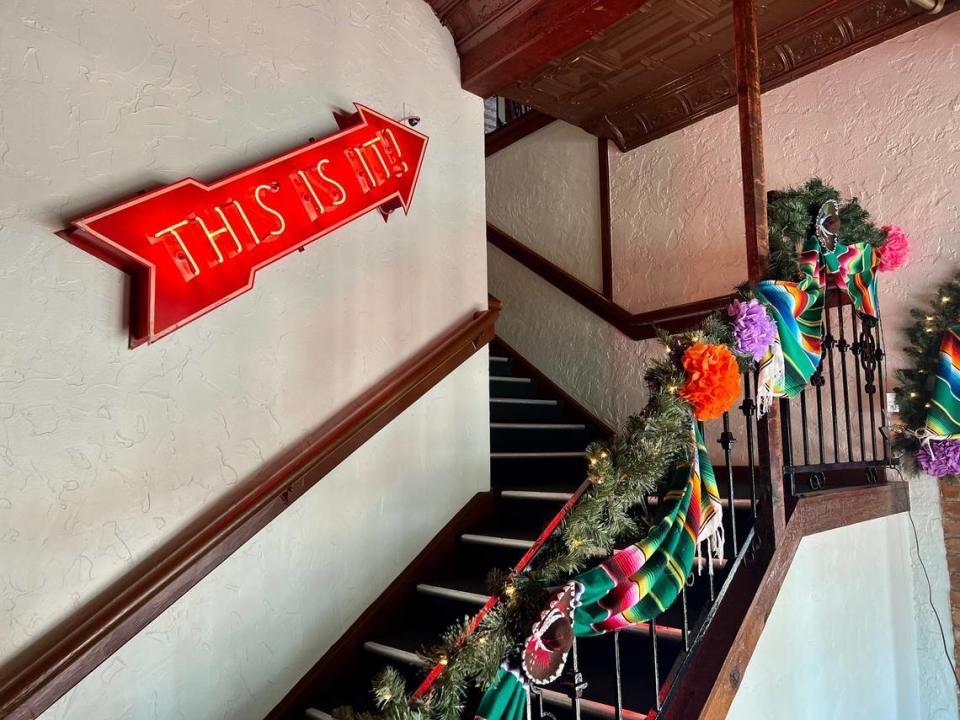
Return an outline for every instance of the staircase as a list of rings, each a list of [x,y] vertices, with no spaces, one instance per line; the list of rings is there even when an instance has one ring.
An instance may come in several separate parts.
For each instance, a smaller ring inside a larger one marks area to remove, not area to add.
[[[396,667],[407,679],[411,691],[422,680],[427,663],[419,652],[434,643],[453,621],[475,614],[489,598],[485,579],[492,568],[512,569],[586,477],[585,446],[606,434],[600,422],[586,413],[500,341],[491,345],[490,382],[491,488],[488,511],[458,530],[453,562],[413,584],[392,627],[363,637],[358,667],[339,673],[341,679],[329,686],[310,687],[303,696],[308,699],[305,717],[329,719],[329,711],[341,705],[373,709],[369,691],[372,678],[387,664]],[[580,703],[580,713],[591,717],[616,718],[618,686],[622,696],[623,717],[641,718],[656,710],[664,679],[695,633],[695,622],[723,582],[728,561],[715,562],[713,578],[701,565],[702,575],[667,612],[655,620],[619,633],[619,650],[622,664],[617,678],[613,635],[578,640],[578,662],[588,684]],[[574,717],[572,701],[561,685],[564,679],[542,692],[543,710],[561,718]],[[738,537],[744,538],[752,523],[749,499],[735,501]],[[721,488],[724,468],[716,468]],[[320,663],[338,661],[329,655]],[[741,487],[739,497],[750,497]],[[724,557],[733,557],[728,546]],[[654,510],[657,498],[649,499]]]

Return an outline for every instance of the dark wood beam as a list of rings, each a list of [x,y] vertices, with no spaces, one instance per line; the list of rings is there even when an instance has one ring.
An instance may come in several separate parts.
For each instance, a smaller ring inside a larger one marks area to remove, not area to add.
[[[769,264],[769,251],[761,99],[760,54],[758,39],[758,0],[734,0],[735,54],[736,60],[745,233],[749,282],[756,283],[766,275]],[[758,429],[758,454],[760,477],[757,487],[759,506],[758,533],[775,548],[779,544],[785,524],[782,442],[778,403],[773,403]]]
[[[457,39],[457,29],[452,27],[461,61],[461,79],[463,88],[481,97],[490,97],[568,52],[640,8],[648,0],[492,0],[466,0],[462,5],[475,16],[490,17],[490,21],[478,23],[464,39]]]

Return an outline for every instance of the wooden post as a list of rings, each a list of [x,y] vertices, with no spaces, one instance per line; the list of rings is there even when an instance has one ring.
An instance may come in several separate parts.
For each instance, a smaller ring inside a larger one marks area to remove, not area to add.
[[[734,0],[735,48],[739,115],[746,246],[749,282],[756,283],[765,276],[769,267],[769,249],[761,104],[760,61],[757,24],[759,0]],[[761,537],[771,540],[774,548],[780,543],[785,525],[784,483],[782,438],[778,403],[773,403],[765,419],[758,423],[758,456],[760,475],[757,491],[760,510],[758,521]]]
[[[598,141],[598,157],[601,228],[602,291],[603,296],[609,300],[613,300],[613,281],[611,227],[611,207],[608,139],[600,137]]]

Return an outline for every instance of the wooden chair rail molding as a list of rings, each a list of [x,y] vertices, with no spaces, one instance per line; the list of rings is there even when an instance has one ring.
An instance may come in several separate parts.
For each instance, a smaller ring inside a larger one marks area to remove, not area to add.
[[[908,482],[894,481],[867,487],[833,490],[802,496],[791,513],[776,548],[754,541],[754,554],[746,557],[713,610],[717,621],[711,623],[693,651],[691,661],[681,676],[669,680],[668,702],[658,720],[721,720],[725,718],[803,537],[862,522],[908,511],[910,507]]]
[[[493,339],[495,322],[502,306],[492,297],[488,308],[446,332],[377,383],[264,470],[262,475],[209,511],[88,604],[70,616],[46,636],[0,668],[0,718],[7,720],[29,720],[36,717],[134,636],[298,498],[446,376]]]
[[[723,307],[732,299],[733,295],[726,295],[653,311],[633,314],[496,227],[487,223],[487,238],[490,243],[615,327],[625,335],[636,341],[655,337],[657,328],[673,332],[690,328],[713,311]]]
[[[531,110],[509,122],[502,127],[485,135],[485,157],[488,157],[552,123],[555,119],[537,110]]]

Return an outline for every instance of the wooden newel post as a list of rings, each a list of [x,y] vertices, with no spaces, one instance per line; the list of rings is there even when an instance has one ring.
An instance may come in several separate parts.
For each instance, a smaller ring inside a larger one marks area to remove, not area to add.
[[[745,233],[749,282],[755,283],[764,277],[769,267],[769,249],[761,103],[760,64],[757,23],[758,13],[758,0],[734,0],[735,47],[740,131]],[[779,403],[773,402],[765,420],[760,421],[758,429],[758,455],[760,475],[757,489],[759,505],[758,529],[763,540],[771,540],[774,547],[779,544],[785,525],[783,455]]]

